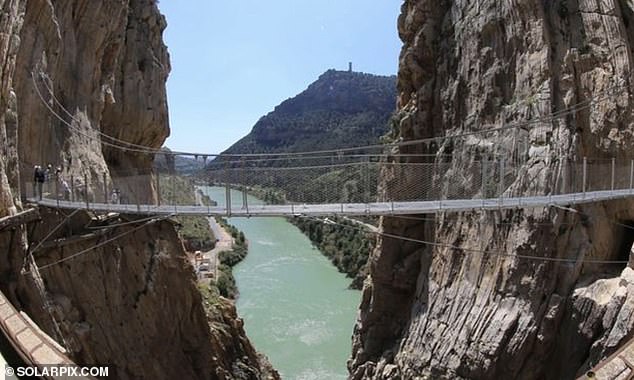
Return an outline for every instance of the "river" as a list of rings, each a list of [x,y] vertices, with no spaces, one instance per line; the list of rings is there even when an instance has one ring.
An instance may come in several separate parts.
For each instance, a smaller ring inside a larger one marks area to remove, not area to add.
[[[309,239],[285,219],[277,218],[232,218],[228,221],[244,232],[249,244],[249,252],[245,260],[233,269],[240,295],[236,303],[239,314],[244,320],[246,332],[257,350],[266,355],[284,379],[296,380],[329,379],[347,379],[346,361],[350,355],[352,330],[360,300],[360,292],[347,289],[351,281],[338,271],[311,243]],[[221,205],[225,205],[225,189],[217,187],[203,187],[204,192]],[[243,204],[240,192],[232,191],[232,208],[239,208]],[[249,195],[248,201],[249,205],[259,204],[258,200]]]

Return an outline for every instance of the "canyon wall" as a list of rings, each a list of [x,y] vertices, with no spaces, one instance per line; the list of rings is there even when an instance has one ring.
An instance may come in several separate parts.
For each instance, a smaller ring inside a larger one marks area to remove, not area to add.
[[[170,68],[167,50],[162,41],[162,32],[166,26],[165,18],[158,12],[155,0],[114,1],[67,1],[59,3],[42,0],[26,1],[14,80],[20,131],[19,135],[20,163],[25,175],[23,184],[32,179],[25,174],[30,174],[34,165],[49,165],[62,168],[64,177],[73,178],[78,187],[82,186],[85,179],[96,188],[103,188],[104,177],[111,187],[119,187],[142,202],[154,199],[153,191],[146,191],[151,182],[150,177],[131,186],[117,179],[119,177],[150,173],[153,155],[139,152],[139,145],[158,149],[169,133],[165,85]],[[104,194],[90,194],[92,198],[103,199]]]
[[[61,167],[63,178],[77,181],[73,185],[97,184],[116,187],[142,203],[156,198],[151,172],[154,155],[143,152],[142,145],[158,150],[169,133],[165,84],[170,68],[167,50],[161,39],[166,23],[154,0],[106,0],[100,1],[0,0],[0,203],[0,217],[14,215],[29,207],[23,196],[29,193],[34,164]],[[0,230],[0,287],[18,309],[24,310],[80,364],[112,364],[115,379],[168,379],[177,377],[207,379],[244,379],[279,378],[249,343],[232,304],[217,298],[210,313],[198,290],[193,271],[172,223],[166,220],[138,220],[123,216],[105,218],[82,212],[73,213],[40,209],[40,222],[10,225]],[[132,184],[122,183],[126,176],[144,174],[144,178]],[[105,194],[92,193],[89,197],[102,200]]]
[[[352,379],[573,379],[633,335],[634,273],[626,264],[596,264],[587,260],[628,261],[634,236],[631,226],[634,219],[634,202],[624,200],[581,205],[572,210],[548,208],[438,215],[435,222],[386,217],[381,222],[383,232],[438,243],[434,246],[383,237],[370,259],[370,279],[366,282],[353,340],[353,354],[349,364]],[[631,75],[634,28],[634,3],[626,0],[470,1],[405,0],[397,27],[403,43],[398,80],[398,112],[393,137],[405,141],[482,130],[539,118],[580,104],[584,107],[516,129],[457,140],[445,140],[437,147],[421,144],[395,148],[394,153],[425,153],[452,154],[451,168],[446,175],[469,171],[477,157],[513,155],[520,140],[528,142],[514,171],[507,176],[504,195],[551,194],[569,187],[582,157],[629,162],[634,156],[634,123]],[[397,200],[401,191],[415,186],[406,179],[395,185],[399,173],[384,169],[382,192]],[[590,173],[588,185],[609,178],[609,164]]]

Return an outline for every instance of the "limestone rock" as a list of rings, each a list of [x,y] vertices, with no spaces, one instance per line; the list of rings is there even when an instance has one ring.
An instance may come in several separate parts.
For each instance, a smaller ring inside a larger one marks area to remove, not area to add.
[[[370,281],[366,286],[353,339],[353,356],[349,363],[352,379],[571,379],[616,349],[632,333],[631,270],[617,265],[582,264],[583,259],[628,260],[633,239],[630,229],[618,224],[634,220],[634,203],[626,200],[583,205],[578,213],[550,208],[441,215],[436,222],[421,223],[385,216],[380,227],[384,232],[458,247],[427,246],[384,238],[371,258]],[[521,140],[527,144],[515,171],[505,178],[507,194],[548,194],[572,185],[575,161],[581,157],[633,159],[634,123],[631,76],[634,6],[630,1],[560,0],[541,2],[522,0],[507,2],[491,0],[463,1],[405,0],[397,27],[403,42],[398,79],[400,127],[395,137],[407,140],[488,129],[549,114],[600,96],[618,85],[618,91],[609,93],[609,101],[598,101],[576,113],[538,123],[520,131],[478,136],[436,146],[401,147],[400,153],[453,153],[448,174],[469,172],[475,156],[510,155]],[[382,191],[396,199],[403,189],[415,188],[415,184],[397,180],[403,173],[385,170]],[[520,259],[517,255],[573,259],[569,262]],[[478,195],[467,177],[459,193]],[[605,175],[595,172],[592,181],[605,181]],[[450,196],[455,189],[442,188],[443,195]]]
[[[55,2],[44,1],[27,1],[17,58],[18,69],[14,78],[18,102],[19,119],[21,124],[19,138],[20,158],[22,170],[29,175],[34,164],[61,166],[66,178],[74,177],[81,183],[86,175],[90,184],[98,184],[94,188],[102,189],[104,174],[111,187],[117,187],[142,203],[154,197],[153,191],[146,191],[152,184],[150,175],[131,187],[117,178],[150,173],[154,155],[138,152],[138,145],[158,149],[169,134],[165,86],[165,82],[170,69],[169,58],[161,36],[166,24],[154,0],[78,1]],[[113,146],[127,146],[130,150],[122,150]],[[104,194],[90,194],[96,199]]]
[[[116,227],[126,220],[113,220],[114,227],[103,226],[110,231],[103,235],[88,236],[96,228],[86,229],[86,215],[81,213],[69,219],[42,208],[44,223],[33,232],[31,239],[38,241],[55,225],[66,222],[68,230],[57,233],[49,238],[53,241],[66,238],[69,230],[87,237],[56,246],[46,246],[37,253],[37,262],[42,269],[40,273],[50,295],[50,305],[62,336],[59,342],[70,351],[72,357],[80,363],[106,363],[114,366],[115,379],[168,379],[181,377],[189,379],[275,379],[279,378],[266,361],[261,359],[247,338],[233,304],[225,300],[215,316],[204,313],[201,295],[196,287],[196,278],[172,223],[168,221],[152,223],[140,228],[145,222]],[[49,314],[44,310],[30,310],[33,318],[52,332],[56,329]],[[101,239],[122,235],[115,243],[101,247],[96,246]],[[40,296],[35,290],[26,290],[27,297],[36,299]],[[72,255],[83,251],[87,253],[73,259],[67,259]]]

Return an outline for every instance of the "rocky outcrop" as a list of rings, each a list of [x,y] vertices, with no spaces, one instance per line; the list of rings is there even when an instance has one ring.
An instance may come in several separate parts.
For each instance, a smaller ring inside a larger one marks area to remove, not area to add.
[[[109,183],[143,202],[155,198],[153,192],[146,191],[151,183],[149,175],[128,189],[127,181],[117,181],[118,177],[150,173],[154,154],[138,153],[138,145],[158,149],[169,133],[167,117],[165,82],[170,68],[167,50],[162,41],[161,34],[166,25],[153,0],[109,1],[68,1],[61,3],[40,0],[25,2],[24,18],[17,58],[18,69],[14,79],[18,102],[20,160],[24,172],[30,174],[34,164],[60,166],[66,178],[74,177],[79,185],[87,175],[89,184],[96,183],[101,190],[104,179]],[[90,194],[96,198],[103,198],[103,194]]]
[[[0,185],[0,218],[33,206],[24,204],[34,164],[60,166],[65,179],[115,187],[142,202],[156,198],[151,172],[154,155],[139,151],[137,144],[158,150],[168,133],[165,81],[169,71],[168,55],[161,36],[166,23],[154,0],[63,1],[37,0],[0,0]],[[97,216],[85,212],[69,213],[40,209],[41,222],[0,228],[0,288],[17,308],[26,312],[80,364],[112,364],[115,379],[169,379],[177,377],[196,379],[242,379],[279,378],[251,346],[233,308],[226,304],[217,315],[207,315],[191,267],[172,223],[165,220],[136,220],[120,216]],[[138,181],[124,188],[122,177],[142,174]],[[100,199],[105,194],[93,193],[89,197]]]
[[[634,318],[631,308],[632,272],[624,265],[586,263],[582,260],[628,260],[634,236],[631,226],[634,219],[634,203],[625,200],[584,205],[574,211],[551,208],[441,215],[434,223],[385,217],[380,227],[387,233],[440,243],[434,246],[383,238],[370,260],[370,278],[365,287],[349,365],[352,379],[571,379],[611,352],[633,334]],[[473,167],[474,157],[494,156],[521,157],[506,174],[505,194],[549,194],[571,185],[580,157],[632,159],[634,142],[633,89],[630,84],[634,30],[634,6],[630,1],[561,0],[545,2],[522,0],[510,2],[406,0],[397,26],[404,45],[400,57],[398,126],[393,137],[408,140],[488,129],[551,114],[594,99],[592,105],[523,128],[458,140],[446,140],[438,146],[424,144],[400,147],[400,153],[426,153],[453,154],[447,176]],[[384,170],[383,191],[394,199],[413,184],[391,180],[401,173]],[[592,181],[605,180],[598,170],[590,177]],[[561,261],[542,260],[538,257],[565,259]],[[519,150],[520,140],[529,146]],[[531,260],[517,255],[538,256]],[[445,197],[453,190],[444,188]]]
[[[216,314],[206,313],[193,269],[184,251],[173,224],[167,220],[156,220],[120,218],[94,219],[84,212],[73,215],[65,215],[41,208],[43,222],[32,231],[31,241],[44,241],[35,255],[49,300],[50,315],[46,310],[33,310],[32,317],[53,332],[59,331],[59,341],[79,363],[113,364],[116,379],[168,379],[180,377],[191,379],[245,379],[278,378],[267,362],[260,358],[246,336],[234,307],[230,302],[220,299]],[[38,292],[32,291],[22,296],[23,303],[27,305],[40,298]],[[63,226],[56,232],[47,236],[55,225]]]

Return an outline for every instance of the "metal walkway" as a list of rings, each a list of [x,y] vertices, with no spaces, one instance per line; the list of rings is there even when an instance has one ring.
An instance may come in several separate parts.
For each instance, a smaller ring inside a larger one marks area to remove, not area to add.
[[[431,214],[445,212],[457,212],[477,210],[491,210],[546,207],[554,205],[565,206],[627,198],[634,195],[634,189],[624,189],[620,190],[608,190],[547,196],[538,196],[499,198],[393,202],[361,203],[296,204],[284,205],[256,205],[238,208],[211,206],[156,205],[142,204],[138,205],[65,201],[45,198],[41,199],[29,198],[31,202],[44,206],[68,209],[84,209],[100,212],[114,212],[130,214],[158,215],[213,216],[252,217],[260,216],[264,217],[279,216],[316,216],[339,215],[345,216],[364,215],[390,215]]]

